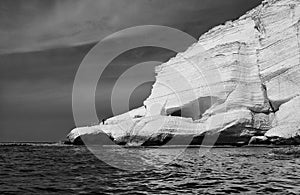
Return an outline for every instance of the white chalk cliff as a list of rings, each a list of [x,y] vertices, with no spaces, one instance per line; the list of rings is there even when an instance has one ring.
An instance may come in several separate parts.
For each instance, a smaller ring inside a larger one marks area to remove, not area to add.
[[[245,14],[237,20],[216,27],[200,37],[199,41],[182,53],[155,68],[156,80],[150,96],[143,102],[145,106],[121,115],[113,117],[98,125],[92,127],[76,128],[68,135],[70,142],[74,142],[78,137],[101,135],[107,135],[116,143],[129,145],[158,145],[165,144],[169,141],[173,144],[200,144],[206,136],[211,139],[218,137],[217,144],[238,144],[259,143],[300,144],[300,23],[300,0],[266,0],[261,5]]]

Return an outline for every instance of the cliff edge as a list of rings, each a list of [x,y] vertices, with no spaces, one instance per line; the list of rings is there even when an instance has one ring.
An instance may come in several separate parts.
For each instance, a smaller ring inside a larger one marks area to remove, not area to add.
[[[218,144],[240,145],[251,144],[300,144],[300,39],[299,35],[300,21],[300,0],[266,0],[261,5],[245,14],[237,20],[228,22],[212,29],[200,37],[198,42],[194,44],[184,52],[178,54],[167,62],[155,68],[156,79],[150,95],[144,102],[144,106],[107,120],[102,124],[91,127],[74,128],[67,137],[70,143],[85,143],[98,136],[107,141],[111,139],[114,143],[131,146],[145,146],[170,144],[174,145],[201,144],[204,140]]]

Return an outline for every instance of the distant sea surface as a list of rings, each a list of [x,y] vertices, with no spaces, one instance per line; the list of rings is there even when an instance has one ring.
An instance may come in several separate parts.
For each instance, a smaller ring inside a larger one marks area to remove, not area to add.
[[[200,156],[202,148],[189,148],[177,158],[172,159],[166,164],[139,171],[117,169],[98,159],[90,150],[83,146],[67,146],[55,144],[27,144],[23,145],[0,145],[0,194],[231,194],[300,194],[300,159],[292,155],[273,154],[270,148],[263,147],[247,148],[214,148]],[[178,152],[179,148],[165,148],[155,150],[156,159],[165,159],[170,155]],[[114,159],[119,158],[120,153],[115,148],[108,148],[97,154]],[[142,151],[152,150],[151,155],[153,155],[153,149],[139,149],[128,149],[130,155],[139,158]],[[147,159],[146,152],[143,157]]]

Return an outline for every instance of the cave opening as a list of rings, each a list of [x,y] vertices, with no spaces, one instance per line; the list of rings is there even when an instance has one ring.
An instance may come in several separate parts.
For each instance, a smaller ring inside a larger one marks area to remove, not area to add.
[[[172,116],[175,116],[182,117],[182,113],[181,110],[182,109],[175,111],[169,114]]]
[[[196,100],[189,102],[191,103],[186,104],[182,107],[178,108],[174,109],[176,108],[169,109],[167,112],[168,115],[173,116],[188,118],[193,118],[191,119],[196,120],[201,119],[203,114],[214,105],[219,102],[219,98],[211,96],[207,96],[209,97],[201,97]]]

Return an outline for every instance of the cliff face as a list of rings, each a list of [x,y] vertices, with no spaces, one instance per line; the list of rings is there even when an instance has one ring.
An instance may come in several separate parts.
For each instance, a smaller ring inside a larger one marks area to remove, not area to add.
[[[218,137],[217,144],[248,144],[250,139],[252,143],[274,143],[295,144],[300,143],[300,48],[300,2],[296,0],[269,0],[247,13],[239,19],[214,28],[202,36],[196,44],[192,45],[189,49],[156,68],[156,81],[153,87],[151,94],[144,103],[145,106],[116,117],[110,118],[103,124],[93,127],[92,131],[88,128],[76,128],[68,136],[71,142],[80,136],[106,133],[117,143],[132,145],[155,145],[166,144],[170,139],[172,144],[200,144],[204,137]]]

